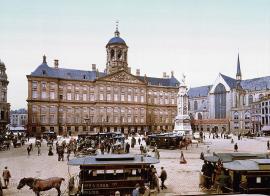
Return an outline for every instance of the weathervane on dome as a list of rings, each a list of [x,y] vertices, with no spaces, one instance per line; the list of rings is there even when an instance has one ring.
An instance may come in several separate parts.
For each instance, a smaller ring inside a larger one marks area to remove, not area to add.
[[[116,26],[115,37],[119,37],[120,34],[118,29],[119,25],[119,20],[116,20]]]

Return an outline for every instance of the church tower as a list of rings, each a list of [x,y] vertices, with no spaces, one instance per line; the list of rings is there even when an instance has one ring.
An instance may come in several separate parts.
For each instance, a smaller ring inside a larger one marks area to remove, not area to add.
[[[237,81],[240,80],[241,82],[242,78],[241,69],[240,65],[239,52],[238,54],[237,67],[236,79]]]
[[[242,79],[241,69],[240,64],[239,54],[238,52],[237,66],[236,81],[236,88],[238,89],[242,89],[241,83]]]
[[[118,29],[118,24],[117,22],[116,29],[116,30],[114,34],[114,37],[110,39],[106,46],[107,56],[107,61],[106,65],[107,73],[110,74],[122,70],[129,71],[128,67],[128,63],[127,58],[128,47],[125,42],[120,36],[120,33]]]

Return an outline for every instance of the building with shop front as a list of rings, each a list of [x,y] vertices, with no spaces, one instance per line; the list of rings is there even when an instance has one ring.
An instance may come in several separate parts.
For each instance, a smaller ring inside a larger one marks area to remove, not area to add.
[[[137,69],[135,75],[131,74],[131,69],[128,65],[128,47],[125,41],[121,38],[117,27],[114,37],[110,39],[106,46],[107,61],[105,72],[98,71],[96,65],[92,63],[92,70],[83,70],[69,69],[62,67],[58,60],[54,60],[54,66],[49,66],[44,55],[43,62],[29,75],[27,75],[28,83],[28,130],[33,133],[39,133],[47,130],[51,130],[61,134],[65,132],[69,133],[88,132],[97,132],[120,131],[126,133],[131,132],[150,131],[173,130],[174,120],[176,113],[176,102],[179,83],[172,73],[170,77],[164,74],[162,78],[144,76],[140,75],[140,70]]]
[[[6,130],[7,126],[9,123],[9,119],[10,105],[7,101],[7,87],[9,83],[8,78],[7,80],[6,68],[4,63],[0,60],[0,132]]]
[[[188,96],[189,94],[189,102],[190,114],[194,119],[194,126],[195,130],[226,132],[243,133],[249,132],[254,133],[261,130],[261,107],[260,100],[265,96],[270,93],[270,76],[263,77],[243,80],[241,71],[239,55],[238,54],[236,78],[233,78],[220,73],[212,85],[202,86],[189,89]]]

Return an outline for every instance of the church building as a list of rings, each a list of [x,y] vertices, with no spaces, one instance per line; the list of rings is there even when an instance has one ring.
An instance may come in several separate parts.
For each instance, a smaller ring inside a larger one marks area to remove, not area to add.
[[[204,131],[232,132],[237,133],[254,133],[260,131],[262,126],[260,113],[260,100],[268,94],[270,94],[270,76],[250,79],[243,79],[241,69],[239,55],[238,53],[236,72],[236,77],[233,78],[220,73],[212,85],[190,88],[188,93],[189,99],[190,114],[194,119],[195,130],[199,131],[203,130]],[[267,116],[267,122],[270,121],[269,116]]]

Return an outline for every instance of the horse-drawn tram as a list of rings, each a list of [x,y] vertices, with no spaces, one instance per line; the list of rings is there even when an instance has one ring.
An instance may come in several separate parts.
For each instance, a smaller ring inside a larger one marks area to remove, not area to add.
[[[251,194],[258,193],[270,195],[270,159],[251,159],[247,160],[238,160],[226,163],[223,164],[224,169],[228,170],[229,172],[229,179],[233,183],[229,184],[229,188],[235,193],[244,193]]]
[[[270,194],[270,160],[267,154],[240,153],[214,153],[213,156],[206,156],[204,159],[204,163],[202,167],[200,178],[200,185],[205,192],[210,193],[229,193],[233,194],[238,193],[265,193]]]
[[[133,190],[136,186],[136,184],[143,186],[149,183],[150,173],[151,172],[150,165],[153,164],[159,163],[159,160],[153,157],[145,157],[141,155],[118,154],[108,155],[104,155],[90,156],[74,159],[69,161],[68,165],[80,166],[79,180],[78,191],[75,195],[89,195],[110,196],[114,196],[117,191],[119,192],[121,196],[130,196]]]
[[[146,143],[152,147],[157,146],[157,148],[174,149],[180,146],[179,145],[179,144],[182,139],[182,136],[177,135],[172,133],[163,133],[161,134],[156,134],[148,135]]]

